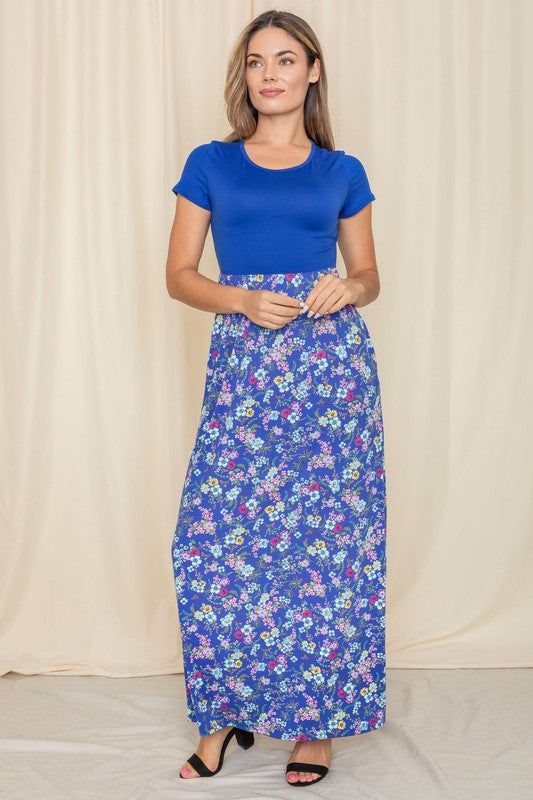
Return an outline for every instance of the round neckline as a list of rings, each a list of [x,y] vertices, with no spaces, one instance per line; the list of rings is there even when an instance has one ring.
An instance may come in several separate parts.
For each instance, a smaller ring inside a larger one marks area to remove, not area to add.
[[[264,167],[258,164],[251,159],[246,150],[242,139],[238,140],[241,151],[248,162],[250,164],[256,168],[267,172],[282,173],[299,169],[308,164],[315,154],[316,146],[314,140],[310,139],[311,149],[305,160],[301,163],[291,167],[281,168],[270,168]]]

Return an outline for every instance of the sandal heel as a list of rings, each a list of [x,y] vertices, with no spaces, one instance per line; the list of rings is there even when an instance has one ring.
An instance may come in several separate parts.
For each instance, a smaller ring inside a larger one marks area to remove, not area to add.
[[[253,732],[246,731],[236,728],[236,739],[239,746],[244,749],[248,749],[254,745],[254,736]]]

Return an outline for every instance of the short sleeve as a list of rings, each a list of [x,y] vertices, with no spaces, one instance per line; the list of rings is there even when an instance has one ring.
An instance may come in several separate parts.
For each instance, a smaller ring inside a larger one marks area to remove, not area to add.
[[[172,189],[175,195],[181,194],[194,203],[207,210],[211,211],[211,201],[209,191],[209,183],[208,179],[209,171],[209,160],[210,146],[207,144],[202,144],[191,151],[184,165],[180,179]]]
[[[355,156],[344,154],[345,167],[347,178],[347,194],[343,205],[339,213],[339,218],[346,218],[354,215],[370,202],[376,199],[370,188],[368,179],[362,163]]]

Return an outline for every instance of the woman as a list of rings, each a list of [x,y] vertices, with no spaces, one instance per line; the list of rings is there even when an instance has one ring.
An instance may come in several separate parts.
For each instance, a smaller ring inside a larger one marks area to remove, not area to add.
[[[183,650],[188,719],[199,725],[200,745],[180,771],[181,778],[212,776],[221,768],[226,747],[233,734],[243,749],[253,745],[255,732],[295,742],[286,770],[286,781],[295,787],[320,781],[329,770],[332,738],[369,732],[385,723],[385,551],[386,499],[380,390],[374,347],[358,309],[378,297],[379,283],[371,225],[371,201],[375,199],[360,160],[334,148],[328,113],[326,76],[321,47],[307,22],[289,12],[267,11],[252,21],[239,36],[229,60],[225,96],[232,135],[194,148],[174,189],[177,201],[167,264],[167,286],[170,296],[196,308],[215,313],[198,432],[186,474],[172,551]],[[197,270],[210,223],[220,271],[217,283]],[[337,240],[348,276],[341,279],[336,268]]]

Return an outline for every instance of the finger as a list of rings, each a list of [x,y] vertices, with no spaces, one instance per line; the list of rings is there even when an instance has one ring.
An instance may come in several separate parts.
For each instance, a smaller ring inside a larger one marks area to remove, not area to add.
[[[290,317],[282,314],[270,312],[263,312],[261,316],[262,322],[261,324],[268,323],[268,327],[281,327],[288,323],[291,319],[298,315],[293,313]]]
[[[298,316],[304,304],[297,300],[296,303],[287,304],[280,302],[269,301],[267,305],[265,305],[263,310],[267,313],[272,313],[287,317],[291,317]],[[293,300],[296,298],[290,298]]]
[[[337,276],[333,275],[323,275],[317,282],[311,290],[304,302],[304,306],[308,306],[306,310],[314,306],[316,300],[320,295],[324,287],[337,281]]]
[[[314,318],[320,318],[320,317],[334,313],[342,308],[347,304],[344,298],[342,298],[336,302],[331,306],[324,310],[314,315]]]
[[[298,309],[302,305],[302,301],[294,297],[287,295],[284,293],[268,292],[269,298],[274,304],[286,307],[294,308]]]
[[[325,313],[325,310],[342,296],[342,287],[332,286],[328,285],[328,286],[323,287],[316,299],[311,303],[308,316],[312,316],[321,313]]]
[[[341,286],[341,289],[334,292],[328,299],[326,305],[320,308],[317,313],[320,315],[327,313],[331,313],[333,307],[336,310],[346,304],[346,295],[344,290]]]

